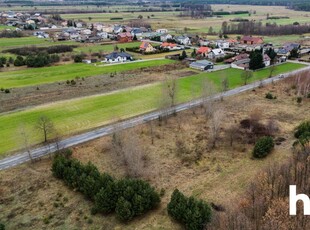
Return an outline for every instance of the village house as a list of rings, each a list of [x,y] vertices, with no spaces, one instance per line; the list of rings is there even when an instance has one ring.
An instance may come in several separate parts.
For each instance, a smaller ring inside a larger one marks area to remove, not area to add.
[[[165,34],[169,32],[168,31],[167,29],[157,29],[156,32],[161,34]]]
[[[119,42],[124,43],[133,41],[133,37],[131,33],[127,32],[122,33],[118,34],[117,39]]]
[[[263,60],[265,67],[267,67],[271,65],[271,58],[266,54],[263,55]]]
[[[101,30],[103,32],[109,33],[113,33],[113,31],[114,27],[110,25],[104,25]]]
[[[177,41],[179,44],[186,45],[191,45],[191,39],[189,37],[185,36],[177,36],[174,38],[176,42]]]
[[[113,32],[116,34],[122,33],[123,31],[123,27],[119,25],[114,25]]]
[[[213,59],[220,58],[225,56],[225,52],[221,49],[219,47],[218,49],[214,49],[210,51],[212,52],[209,52],[208,57],[209,59]]]
[[[202,46],[209,46],[210,45],[210,41],[206,39],[200,39],[199,41],[199,45]]]
[[[199,60],[201,61],[197,61],[190,64],[190,68],[197,69],[203,71],[207,70],[212,69],[214,68],[214,64],[211,62],[207,60]]]
[[[232,64],[231,63],[245,59],[249,59],[249,54],[246,53],[242,53],[234,57],[224,60],[224,63],[228,64]]]
[[[96,36],[102,37],[100,38],[105,39],[109,38],[109,36],[107,32],[100,32],[96,34],[98,35]]]
[[[171,35],[167,33],[163,34],[161,34],[160,37],[160,41],[163,42],[167,42],[165,41],[169,40],[173,38],[172,35]]]
[[[183,47],[176,45],[178,44],[173,43],[163,42],[160,47],[164,49],[167,49],[171,51],[175,50],[179,50],[184,49]]]
[[[111,63],[116,63],[132,61],[133,59],[131,55],[125,52],[113,52],[111,53],[106,56],[104,61],[102,62]]]
[[[243,58],[245,59],[241,59],[236,61],[232,63],[231,64],[231,68],[241,69],[244,70],[249,69],[250,58]]]
[[[228,49],[230,45],[230,43],[228,41],[224,40],[217,40],[215,43],[216,47],[219,48],[224,49]]]
[[[140,51],[147,53],[154,52],[156,49],[148,42],[142,42],[142,43],[139,48]]]
[[[201,47],[197,50],[197,54],[201,55],[205,57],[207,57],[209,53],[210,53],[212,49],[211,48],[202,46],[203,47]]]
[[[257,37],[247,36],[243,36],[240,41],[241,41],[242,44],[254,45],[259,44],[263,44],[264,42],[262,37]]]

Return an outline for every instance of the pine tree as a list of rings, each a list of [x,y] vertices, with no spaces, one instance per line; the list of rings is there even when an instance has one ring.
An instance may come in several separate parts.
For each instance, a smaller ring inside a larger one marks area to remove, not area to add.
[[[115,211],[118,218],[123,221],[128,221],[132,219],[133,217],[133,213],[131,211],[132,206],[131,206],[130,202],[127,201],[124,197],[120,197],[117,202]]]

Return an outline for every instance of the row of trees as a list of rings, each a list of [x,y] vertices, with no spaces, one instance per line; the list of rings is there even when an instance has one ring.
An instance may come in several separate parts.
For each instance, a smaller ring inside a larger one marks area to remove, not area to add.
[[[101,174],[93,164],[89,163],[85,165],[81,164],[78,160],[67,157],[62,154],[57,154],[53,161],[52,170],[54,176],[63,180],[70,187],[84,194],[86,198],[94,201],[93,214],[98,212],[106,214],[115,212],[118,218],[123,221],[128,221],[132,219],[136,216],[139,216],[156,207],[160,201],[160,196],[150,184],[142,180],[136,179],[125,179],[117,180],[105,173]]]
[[[24,37],[25,35],[20,31],[2,30],[4,31],[0,32],[0,38],[13,38]]]
[[[306,25],[298,25],[297,23],[290,25],[286,25],[268,24],[264,25],[260,22],[251,21],[245,22],[241,22],[237,24],[231,23],[233,24],[228,24],[226,21],[222,23],[222,29],[221,29],[223,34],[240,34],[273,35],[281,35],[300,34],[309,33],[310,31],[310,25],[304,24]]]
[[[50,55],[46,53],[40,53],[36,55],[29,55],[25,58],[21,56],[17,56],[15,60],[14,61],[14,65],[17,66],[21,66],[26,65],[29,67],[42,67],[47,66],[53,63],[59,62],[60,60],[60,59],[59,55],[55,54]]]
[[[183,195],[180,191],[176,189],[173,193],[170,201],[167,207],[168,214],[174,219],[178,221],[184,225],[187,230],[195,230],[204,229],[205,225],[211,220],[211,208],[208,204],[201,200],[199,200],[193,197],[187,197]]]
[[[4,50],[3,52],[8,52],[17,55],[23,56],[34,55],[44,52],[50,54],[55,54],[59,53],[72,52],[74,47],[75,48],[78,46],[68,45],[57,45],[55,46],[44,47],[28,46]]]

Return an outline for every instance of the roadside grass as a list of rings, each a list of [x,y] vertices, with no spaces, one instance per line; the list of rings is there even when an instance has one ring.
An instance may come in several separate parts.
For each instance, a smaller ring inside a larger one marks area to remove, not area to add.
[[[0,88],[4,88],[21,87],[30,86],[49,83],[60,81],[72,80],[78,77],[89,77],[104,74],[112,73],[117,72],[121,72],[140,68],[156,66],[173,63],[175,62],[171,60],[164,59],[162,60],[158,60],[141,62],[120,64],[107,66],[97,66],[79,63],[70,64],[57,66],[46,67],[40,68],[28,68],[24,70],[11,71],[7,72],[0,72]]]
[[[65,101],[48,104],[24,110],[1,114],[0,117],[0,138],[1,142],[0,149],[0,154],[23,148],[23,143],[20,133],[20,127],[24,125],[29,137],[29,144],[37,144],[42,142],[42,137],[34,127],[39,117],[44,115],[50,118],[54,123],[58,133],[62,136],[67,136],[71,134],[97,127],[106,124],[110,121],[127,118],[157,109],[161,104],[163,100],[162,91],[162,85],[159,83],[150,85],[123,90],[108,94],[93,96]],[[178,91],[176,101],[179,103],[187,101],[201,94],[202,83],[206,80],[213,83],[219,88],[223,77],[228,77],[230,84],[230,89],[244,84],[240,77],[242,70],[234,69],[226,69],[217,72],[197,74],[189,77],[179,78],[177,82]],[[304,65],[292,63],[288,63],[278,66],[275,74],[283,73],[304,67]],[[268,69],[255,72],[254,76],[251,81],[262,79],[269,76]]]

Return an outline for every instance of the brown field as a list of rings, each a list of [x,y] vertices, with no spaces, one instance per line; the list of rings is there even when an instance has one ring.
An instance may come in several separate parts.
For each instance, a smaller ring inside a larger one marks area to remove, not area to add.
[[[144,147],[146,166],[143,170],[142,178],[146,179],[159,190],[166,189],[159,208],[127,224],[120,223],[113,215],[105,216],[98,214],[94,216],[90,215],[91,203],[83,198],[81,194],[70,190],[63,183],[52,176],[50,171],[51,161],[49,157],[32,164],[26,164],[0,172],[0,220],[4,222],[9,229],[170,229],[181,229],[181,226],[172,221],[167,215],[166,206],[172,192],[176,187],[187,195],[193,195],[209,202],[213,202],[227,207],[244,192],[247,186],[261,169],[275,162],[281,163],[291,156],[291,148],[293,140],[292,131],[300,122],[310,117],[310,100],[305,98],[301,105],[297,105],[295,92],[288,83],[276,83],[276,85],[271,85],[227,99],[222,102],[217,102],[217,106],[226,112],[221,127],[220,139],[215,149],[210,149],[209,136],[209,122],[203,113],[201,108],[181,113],[168,119],[167,124],[156,121],[126,131],[131,135],[137,137],[139,145]],[[240,121],[247,118],[253,112],[262,114],[262,123],[266,124],[270,118],[275,120],[279,129],[274,138],[282,137],[286,140],[276,147],[273,153],[264,160],[253,160],[250,155],[253,145],[248,143],[245,136],[235,141],[230,148],[227,129],[233,124],[238,125]],[[73,148],[73,156],[84,162],[92,161],[102,172],[107,172],[116,177],[123,177],[126,173],[126,166],[121,163],[121,159],[114,154],[111,145],[111,137],[108,136]],[[176,152],[176,139],[181,139],[190,152],[185,158],[181,158]],[[266,100],[265,95],[268,91],[277,96],[277,100]],[[197,151],[201,153],[200,159],[195,162],[189,160],[195,158]],[[151,136],[155,137],[154,144],[151,144]]]
[[[1,103],[0,112],[5,112],[30,106],[34,106],[46,103],[86,96],[105,93],[130,87],[149,84],[165,79],[165,77],[177,75],[181,77],[193,75],[195,72],[188,70],[185,65],[179,63],[175,64],[170,64],[165,66],[165,68],[159,67],[151,67],[123,72],[112,76],[108,74],[82,79],[75,79],[76,85],[67,84],[66,81],[27,87],[12,89],[12,93],[2,95],[0,101]]]

